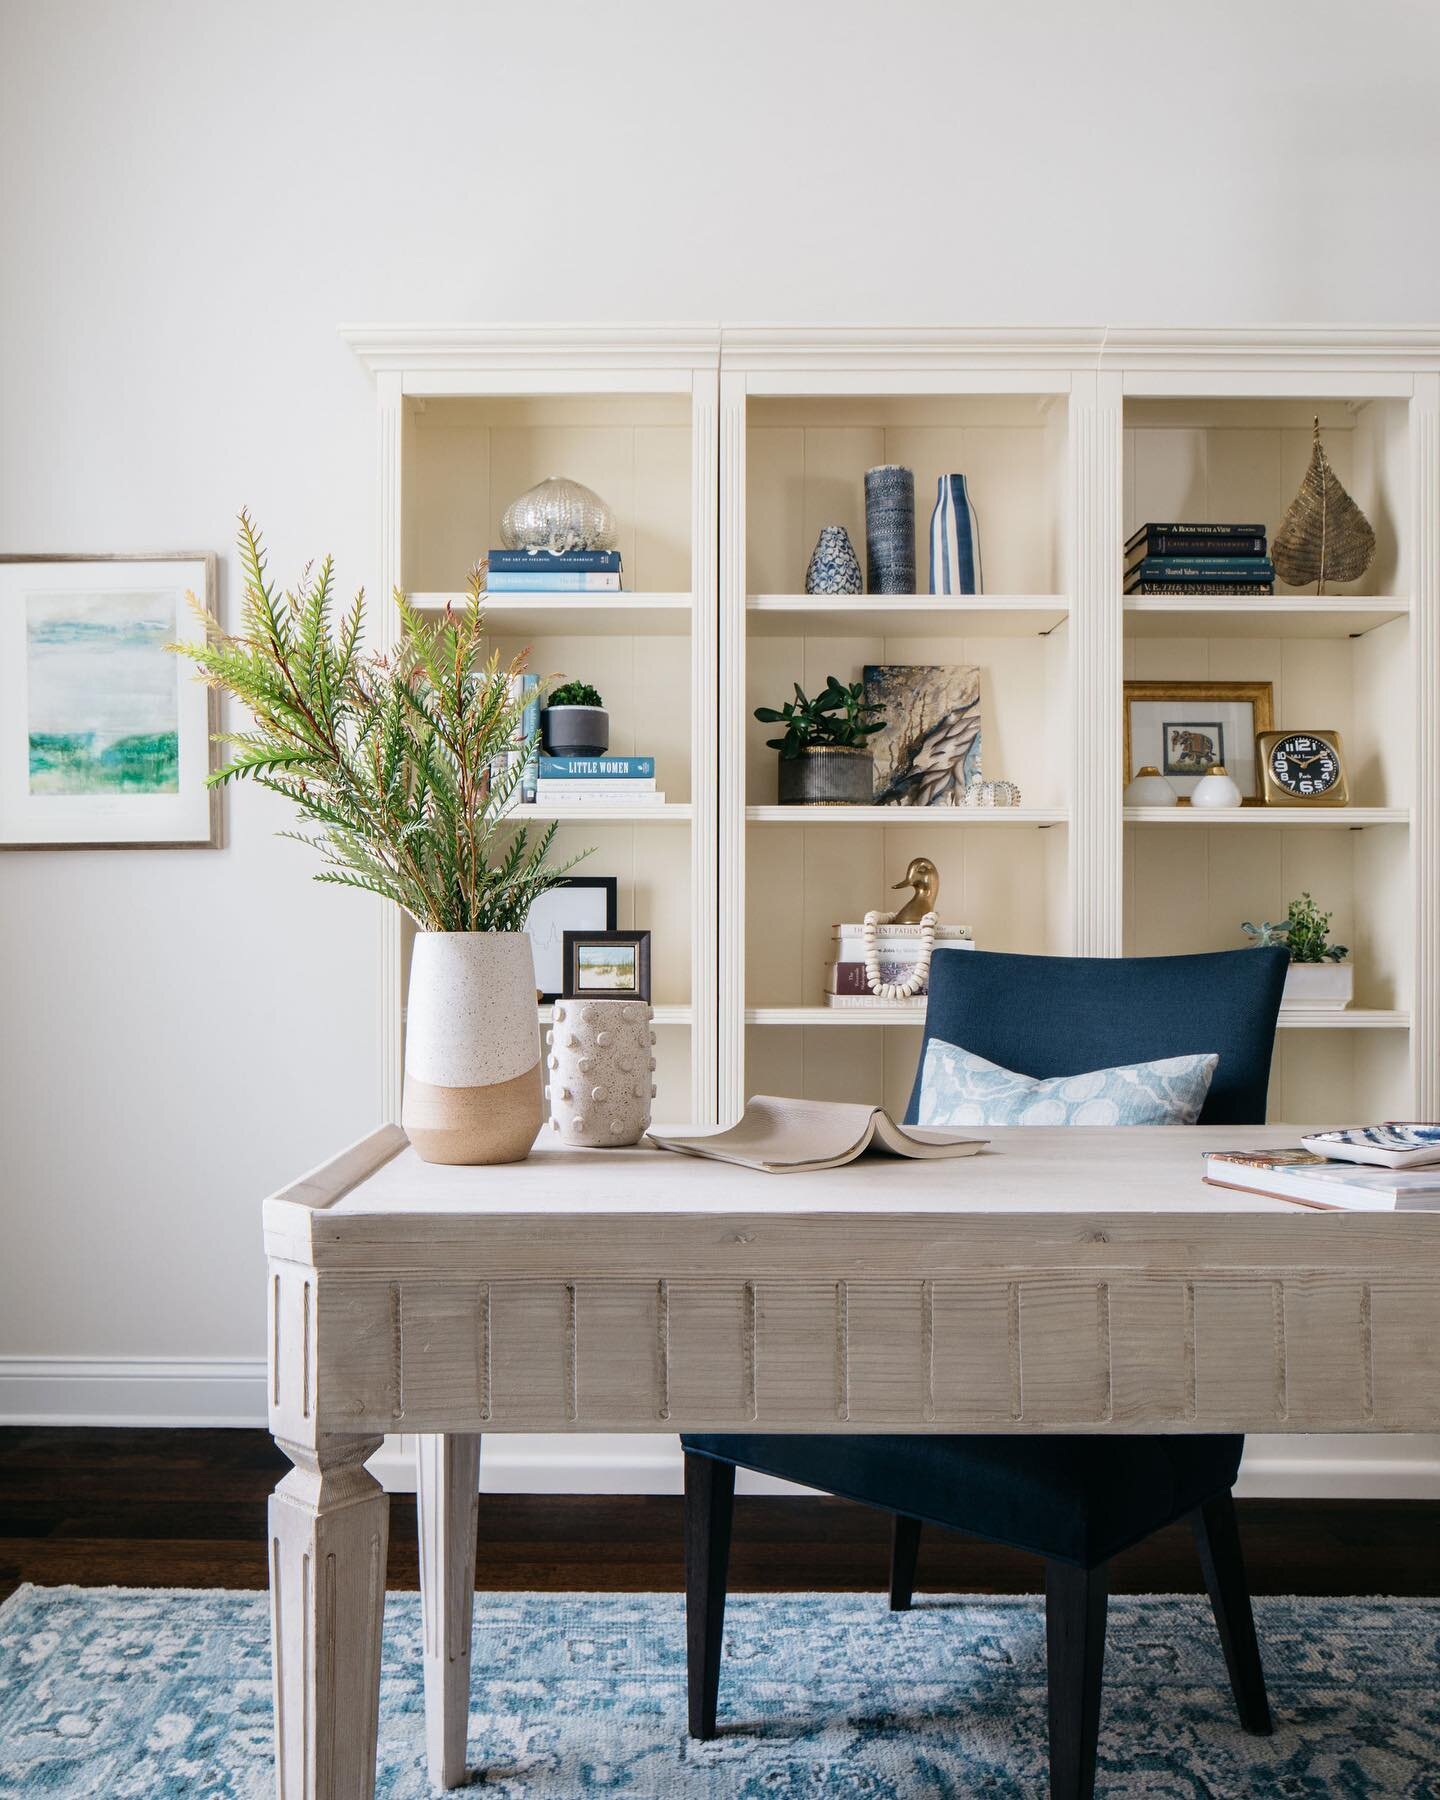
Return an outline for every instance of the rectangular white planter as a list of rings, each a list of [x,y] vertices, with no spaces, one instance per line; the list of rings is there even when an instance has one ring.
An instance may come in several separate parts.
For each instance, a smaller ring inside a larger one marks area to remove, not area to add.
[[[1282,1004],[1292,1009],[1312,1008],[1327,1009],[1349,1007],[1353,998],[1353,964],[1331,962],[1303,964],[1292,962],[1286,974]]]

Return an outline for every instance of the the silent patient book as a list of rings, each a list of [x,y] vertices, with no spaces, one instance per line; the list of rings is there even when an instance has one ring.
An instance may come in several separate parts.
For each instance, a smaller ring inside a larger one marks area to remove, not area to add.
[[[760,1095],[751,1098],[739,1123],[723,1131],[692,1136],[662,1136],[651,1131],[649,1139],[660,1148],[682,1154],[712,1158],[761,1171],[776,1173],[822,1170],[844,1165],[867,1153],[928,1160],[968,1156],[981,1149],[987,1140],[936,1130],[897,1125],[881,1107]]]

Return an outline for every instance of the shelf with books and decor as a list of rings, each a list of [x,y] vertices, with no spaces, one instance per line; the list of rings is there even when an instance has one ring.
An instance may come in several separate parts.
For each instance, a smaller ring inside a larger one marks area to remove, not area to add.
[[[1231,639],[1358,639],[1408,619],[1409,603],[1405,596],[1236,596],[1177,597],[1152,594],[1128,594],[1123,597],[1125,634],[1132,638]]]
[[[1255,829],[1280,828],[1290,830],[1335,829],[1357,831],[1370,827],[1409,827],[1411,811],[1404,807],[1330,806],[1295,807],[1258,805],[1207,808],[1190,805],[1168,806],[1129,806],[1123,809],[1126,824],[1197,830],[1243,827]]]
[[[910,637],[953,636],[968,637],[1048,636],[1068,619],[1069,607],[1063,595],[1037,594],[934,595],[930,593],[869,595],[762,593],[747,597],[747,630],[755,637]]]
[[[482,603],[488,629],[493,635],[514,638],[688,636],[691,626],[692,603],[690,593],[620,593],[610,596],[588,596],[543,592],[497,594],[487,591]],[[447,604],[460,604],[467,597],[463,594],[419,592],[409,595],[412,604],[425,611],[442,611]]]

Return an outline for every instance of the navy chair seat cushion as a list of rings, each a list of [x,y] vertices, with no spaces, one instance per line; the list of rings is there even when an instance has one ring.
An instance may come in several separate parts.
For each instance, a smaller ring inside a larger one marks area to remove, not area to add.
[[[682,1436],[684,1450],[807,1485],[850,1499],[1091,1569],[1233,1486],[1244,1442],[1242,1435],[1126,1436],[779,1435],[726,1433]]]
[[[1218,1053],[1219,1062],[1198,1124],[1263,1124],[1276,1018],[1289,959],[1285,948],[1268,947],[1182,956],[1102,959],[941,950],[933,958],[922,1047],[905,1120],[916,1122],[925,1052],[932,1036],[969,1050],[1008,1070],[1040,1079],[1189,1054]]]

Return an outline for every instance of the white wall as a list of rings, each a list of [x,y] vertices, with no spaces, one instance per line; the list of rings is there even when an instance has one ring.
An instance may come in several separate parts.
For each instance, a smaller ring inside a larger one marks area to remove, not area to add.
[[[375,481],[372,387],[335,332],[339,321],[597,319],[1223,323],[1416,321],[1440,314],[1440,252],[1431,226],[1440,124],[1432,99],[1440,10],[1419,3],[1166,5],[742,0],[706,7],[667,0],[455,0],[247,0],[0,0],[0,550],[227,549],[240,503],[259,513],[282,571],[333,548],[346,581],[371,580]],[[271,837],[285,809],[245,792],[229,800],[223,852],[0,853],[0,1376],[28,1369],[35,1411],[134,1412],[150,1373],[200,1359],[202,1380],[174,1385],[176,1416],[202,1414],[263,1349],[258,1196],[369,1126],[376,1108],[375,918],[366,900],[308,884],[305,852]]]

